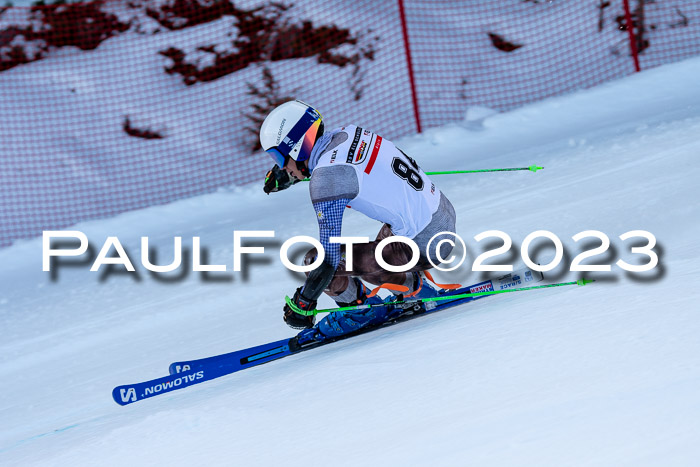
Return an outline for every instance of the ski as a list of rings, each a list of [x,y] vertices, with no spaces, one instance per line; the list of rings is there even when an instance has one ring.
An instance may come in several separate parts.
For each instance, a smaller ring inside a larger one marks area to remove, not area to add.
[[[174,362],[169,367],[170,375],[139,383],[115,387],[112,393],[115,402],[121,405],[125,405],[162,394],[194,385],[295,354],[396,324],[489,296],[483,296],[457,298],[453,300],[446,299],[439,302],[432,302],[434,306],[421,313],[406,313],[377,326],[362,328],[353,333],[320,342],[311,342],[301,346],[297,345],[294,337],[215,356],[194,360]],[[523,284],[539,282],[544,278],[540,272],[525,270],[447,292],[444,296],[511,289]]]
[[[112,394],[114,401],[121,405],[127,405],[134,402],[221,377],[239,371],[248,367],[265,363],[291,354],[289,347],[290,338],[238,351],[212,358],[212,364],[195,365],[196,369],[186,370],[181,366],[178,373],[140,383],[119,386],[114,388]],[[213,360],[222,359],[219,365]],[[224,362],[223,357],[227,357]]]

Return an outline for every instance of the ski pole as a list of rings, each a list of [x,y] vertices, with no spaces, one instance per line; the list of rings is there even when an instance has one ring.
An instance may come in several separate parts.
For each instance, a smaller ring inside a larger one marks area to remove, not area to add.
[[[423,303],[433,301],[453,300],[465,298],[513,292],[518,292],[530,290],[573,285],[584,286],[596,281],[583,278],[576,281],[567,282],[527,287],[507,289],[496,291],[489,291],[440,296],[415,300],[386,302],[374,305],[369,304],[318,310],[303,310],[295,305],[289,296],[284,297],[286,302],[296,313],[304,315],[313,315],[321,313],[328,313],[340,311],[345,311],[367,309],[379,306],[395,305],[407,303]]]
[[[535,165],[533,165],[528,167],[512,168],[489,169],[475,170],[468,170],[446,171],[430,172],[426,172],[427,175],[457,174],[470,173],[496,172],[515,171],[524,171],[526,170],[534,172],[545,168]]]
[[[529,171],[536,172],[545,168],[535,165],[533,165],[528,167],[512,168],[486,169],[474,170],[467,170],[445,171],[426,172],[426,175],[458,174],[475,173],[496,172],[519,171]],[[311,178],[306,178],[300,181],[309,181]]]

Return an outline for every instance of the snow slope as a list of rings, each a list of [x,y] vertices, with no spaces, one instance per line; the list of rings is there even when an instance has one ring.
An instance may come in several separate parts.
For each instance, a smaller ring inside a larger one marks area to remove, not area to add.
[[[697,91],[700,58],[658,68],[578,94],[549,100],[508,113],[450,125],[396,141],[427,170],[543,165],[545,171],[434,177],[458,210],[458,230],[472,256],[485,249],[472,236],[494,228],[512,235],[515,252],[526,235],[542,228],[556,233],[567,246],[566,264],[583,249],[570,236],[589,228],[603,231],[612,239],[611,253],[595,260],[643,262],[618,235],[637,228],[652,232],[658,240],[659,266],[649,274],[628,274],[614,266],[612,273],[587,273],[600,281],[584,288],[568,287],[494,297],[255,368],[184,390],[121,408],[110,399],[113,386],[162,376],[172,360],[212,355],[293,335],[281,321],[282,296],[292,292],[302,279],[284,269],[275,252],[283,240],[295,234],[317,235],[314,217],[304,185],[267,197],[259,187],[236,188],[76,226],[87,234],[97,252],[108,235],[119,236],[140,275],[89,273],[89,263],[60,268],[54,281],[41,270],[41,240],[22,241],[0,251],[0,427],[0,465],[248,465],[383,464],[486,465],[695,465],[699,455],[700,382],[698,293],[694,285],[698,258],[700,150],[700,96]],[[227,265],[228,273],[211,273],[208,280],[191,272],[169,282],[150,276],[139,263],[139,237],[148,235],[162,265],[170,261],[176,234],[189,248],[193,236],[200,236],[210,263]],[[246,274],[232,272],[232,230],[277,230],[263,257],[251,264]],[[345,235],[372,235],[380,226],[354,212],[347,213]],[[436,275],[445,281],[476,282],[479,277],[465,266],[455,273]],[[555,270],[553,280],[573,280],[579,275]],[[547,263],[554,250],[544,247],[535,258]]]

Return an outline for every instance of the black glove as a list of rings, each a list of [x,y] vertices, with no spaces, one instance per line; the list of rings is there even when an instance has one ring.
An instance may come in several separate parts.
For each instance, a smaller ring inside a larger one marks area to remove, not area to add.
[[[287,304],[286,303],[283,309],[284,313],[284,321],[291,327],[295,329],[301,329],[312,328],[315,323],[315,315],[303,315],[298,313]],[[309,300],[304,297],[301,294],[302,287],[299,287],[296,291],[292,299],[293,304],[300,309],[310,311],[316,308],[317,300]]]
[[[271,170],[266,175],[263,189],[265,193],[269,195],[272,192],[277,192],[286,189],[300,181],[300,180],[279,167],[276,163]]]

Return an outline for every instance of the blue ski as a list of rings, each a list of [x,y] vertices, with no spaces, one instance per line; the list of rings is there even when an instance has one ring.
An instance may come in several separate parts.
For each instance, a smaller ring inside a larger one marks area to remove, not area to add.
[[[419,317],[489,296],[490,295],[460,298],[453,300],[446,299],[435,303],[435,307],[419,314],[408,313],[375,327],[362,328],[356,332],[334,339],[321,342],[313,342],[300,346],[296,345],[294,337],[224,354],[195,360],[174,362],[169,367],[170,375],[141,383],[119,386],[114,389],[112,394],[115,401],[120,405],[124,405],[217,378],[242,370],[331,343]],[[497,279],[489,280],[448,292],[445,296],[486,291],[501,290],[516,287],[522,284],[538,282],[543,279],[542,273],[527,270],[506,275]]]
[[[114,388],[112,394],[115,401],[122,406],[141,400],[210,380],[254,366],[274,360],[291,354],[289,344],[290,338],[242,350],[211,358],[212,363],[218,363],[208,365],[202,364],[191,370],[180,367],[181,372],[141,383],[119,386]],[[203,359],[199,361],[208,361],[211,359]]]

